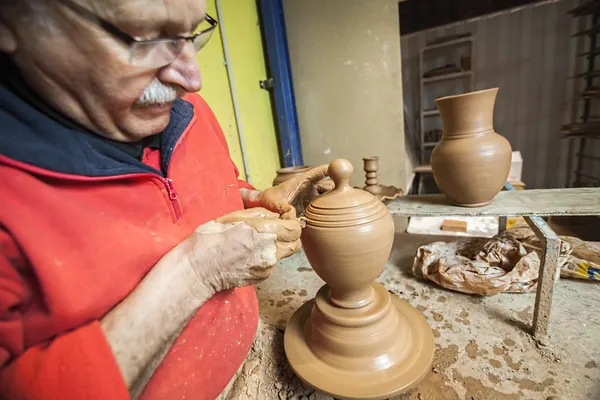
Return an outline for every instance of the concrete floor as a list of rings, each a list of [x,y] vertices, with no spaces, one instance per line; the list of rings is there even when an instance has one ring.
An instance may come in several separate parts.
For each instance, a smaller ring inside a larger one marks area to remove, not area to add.
[[[472,296],[445,290],[428,281],[419,280],[413,276],[411,270],[413,257],[418,247],[439,240],[452,240],[452,238],[414,235],[398,233],[390,259],[379,279],[390,291],[407,300],[424,314],[433,330],[437,348],[432,371],[418,387],[403,395],[398,399],[440,400],[465,399],[472,400],[495,399],[600,399],[600,285],[580,281],[560,280],[555,288],[551,319],[549,345],[542,346],[533,341],[528,332],[532,317],[535,294],[502,294],[491,297]],[[306,301],[312,298],[323,282],[318,278],[302,252],[281,262],[273,276],[257,287],[262,320],[282,330],[295,310]],[[306,398],[330,399],[317,393]]]

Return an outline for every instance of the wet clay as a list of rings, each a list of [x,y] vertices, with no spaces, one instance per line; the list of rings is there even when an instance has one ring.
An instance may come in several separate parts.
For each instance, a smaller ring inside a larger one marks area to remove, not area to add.
[[[276,174],[277,174],[272,183],[273,187],[307,172],[312,168],[309,166],[294,166],[292,167],[287,167],[276,170]],[[297,195],[296,211],[296,215],[301,215],[312,199],[318,195],[318,190],[316,185],[311,185]]]
[[[402,393],[419,383],[431,368],[434,352],[433,333],[422,313],[403,300],[392,295],[380,284],[375,282],[388,259],[394,237],[394,223],[386,206],[369,192],[351,187],[348,182],[354,169],[348,161],[340,159],[330,163],[328,174],[336,185],[334,190],[315,199],[307,208],[304,215],[306,224],[301,237],[306,256],[315,271],[326,283],[318,292],[315,298],[298,309],[287,325],[284,340],[285,351],[290,366],[303,382],[328,395],[340,399],[386,399]]]
[[[512,149],[508,141],[493,130],[493,113],[498,87],[454,96],[443,97],[436,100],[443,126],[443,138],[434,149],[431,156],[431,164],[435,180],[439,188],[454,205],[472,207],[488,205],[503,187],[509,173]]]

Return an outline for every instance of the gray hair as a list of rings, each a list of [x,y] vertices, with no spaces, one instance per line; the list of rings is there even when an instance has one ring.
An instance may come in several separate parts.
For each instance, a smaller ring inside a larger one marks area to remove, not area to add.
[[[0,0],[0,16],[9,18],[18,17],[19,22],[32,23],[44,28],[50,28],[52,20],[48,12],[48,4],[47,0]]]

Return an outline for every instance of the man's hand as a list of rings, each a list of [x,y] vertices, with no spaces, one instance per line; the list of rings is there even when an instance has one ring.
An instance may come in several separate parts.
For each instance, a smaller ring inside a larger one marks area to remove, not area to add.
[[[300,237],[301,231],[301,224],[295,219],[282,220],[280,215],[262,208],[252,208],[231,213],[201,226],[187,239],[184,245],[188,254],[190,265],[197,275],[201,285],[206,285],[213,293],[236,287],[260,283],[271,275],[278,260],[288,257],[298,251],[301,247]]]
[[[292,219],[296,217],[296,203],[305,200],[309,201],[313,199],[311,193],[313,191],[320,193],[327,192],[333,188],[333,182],[325,179],[328,175],[328,165],[322,165],[313,168],[301,175],[299,175],[263,192],[249,191],[242,192],[246,208],[257,207],[261,207],[277,213],[284,219]]]
[[[259,283],[271,275],[277,261],[294,253],[300,249],[301,225],[296,219],[282,220],[279,214],[260,208],[233,212],[203,225],[161,259],[127,297],[101,320],[101,324],[133,399],[140,394],[175,339],[198,308],[212,297],[216,292],[236,287]]]

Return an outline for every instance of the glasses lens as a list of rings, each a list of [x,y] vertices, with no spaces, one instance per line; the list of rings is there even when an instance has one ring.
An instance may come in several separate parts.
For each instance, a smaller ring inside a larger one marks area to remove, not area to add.
[[[136,66],[148,68],[159,68],[173,62],[180,54],[185,44],[185,40],[163,40],[165,41],[145,42],[139,42],[134,44],[131,50],[130,63]]]
[[[197,52],[201,50],[208,42],[212,36],[215,29],[211,29],[211,30],[204,32],[196,37],[193,42],[195,48]]]

